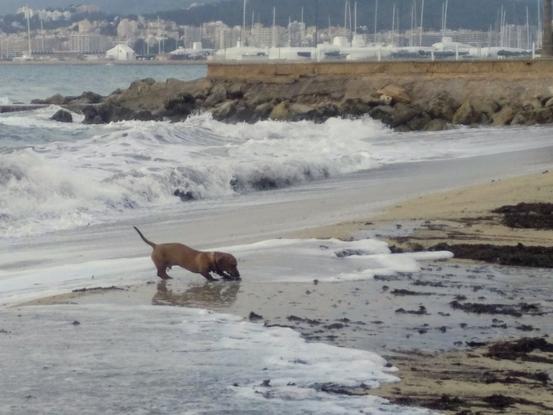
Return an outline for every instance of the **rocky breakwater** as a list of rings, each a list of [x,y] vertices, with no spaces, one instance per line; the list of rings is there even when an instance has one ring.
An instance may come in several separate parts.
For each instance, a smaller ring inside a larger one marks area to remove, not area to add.
[[[84,123],[106,123],[127,120],[161,120],[180,121],[195,113],[210,112],[216,120],[228,122],[254,122],[267,119],[286,121],[309,120],[320,123],[332,117],[352,118],[370,116],[399,131],[442,130],[457,125],[473,126],[488,125],[527,125],[553,123],[553,89],[541,80],[477,79],[454,78],[450,79],[376,78],[358,78],[307,76],[302,77],[267,80],[202,79],[193,81],[182,81],[171,79],[162,82],[146,79],[133,82],[128,89],[118,90],[106,97],[88,92],[78,97],[55,96],[44,100],[35,100],[34,104],[55,104],[84,114]]]

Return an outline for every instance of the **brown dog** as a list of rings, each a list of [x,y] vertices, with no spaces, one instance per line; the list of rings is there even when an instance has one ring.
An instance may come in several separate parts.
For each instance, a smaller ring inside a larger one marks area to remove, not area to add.
[[[217,280],[209,274],[213,272],[221,276],[226,280],[240,280],[240,274],[237,268],[237,259],[232,255],[227,253],[217,252],[203,252],[195,250],[185,245],[178,243],[156,244],[146,239],[137,227],[134,227],[144,242],[152,247],[153,251],[151,255],[152,260],[157,269],[157,275],[164,280],[172,278],[167,273],[167,268],[177,265],[194,273],[199,273],[209,281]]]

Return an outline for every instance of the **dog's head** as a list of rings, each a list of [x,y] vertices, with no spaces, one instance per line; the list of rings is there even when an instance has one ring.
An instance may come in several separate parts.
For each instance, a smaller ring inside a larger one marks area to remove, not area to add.
[[[227,253],[222,253],[218,252],[215,256],[216,265],[219,270],[224,273],[227,274],[234,279],[240,279],[240,274],[237,267],[237,262],[236,258],[232,255]]]

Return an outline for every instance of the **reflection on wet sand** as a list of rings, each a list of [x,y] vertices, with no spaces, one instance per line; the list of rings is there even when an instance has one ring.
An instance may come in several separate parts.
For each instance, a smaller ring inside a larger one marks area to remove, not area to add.
[[[201,286],[192,286],[181,292],[168,288],[166,280],[157,284],[157,290],[152,299],[152,305],[159,305],[186,306],[210,308],[219,308],[231,306],[236,300],[240,288],[240,282],[235,282],[207,283]]]

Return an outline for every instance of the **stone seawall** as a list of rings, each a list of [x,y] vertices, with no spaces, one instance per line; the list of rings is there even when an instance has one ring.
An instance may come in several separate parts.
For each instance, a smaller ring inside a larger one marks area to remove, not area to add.
[[[212,62],[208,63],[208,79],[261,80],[273,80],[280,77],[293,79],[312,76],[329,77],[345,77],[402,76],[412,77],[421,76],[439,77],[443,78],[454,77],[504,76],[520,78],[553,76],[553,60],[503,60],[499,61],[453,61],[425,62],[407,61],[385,62],[340,62],[318,63],[218,63]]]
[[[93,93],[86,93],[78,97],[65,97],[57,96],[34,102],[38,104],[55,104],[83,112],[86,123],[104,123],[131,119],[180,121],[195,113],[210,112],[216,120],[228,122],[255,122],[266,119],[285,121],[311,120],[319,123],[333,117],[354,117],[370,116],[399,131],[440,130],[456,125],[479,126],[531,125],[553,123],[553,61],[505,61],[445,62],[279,63],[245,63],[233,64],[209,63],[207,78],[188,82],[172,79],[162,82],[149,79],[134,82],[128,89],[117,91],[105,98]]]

